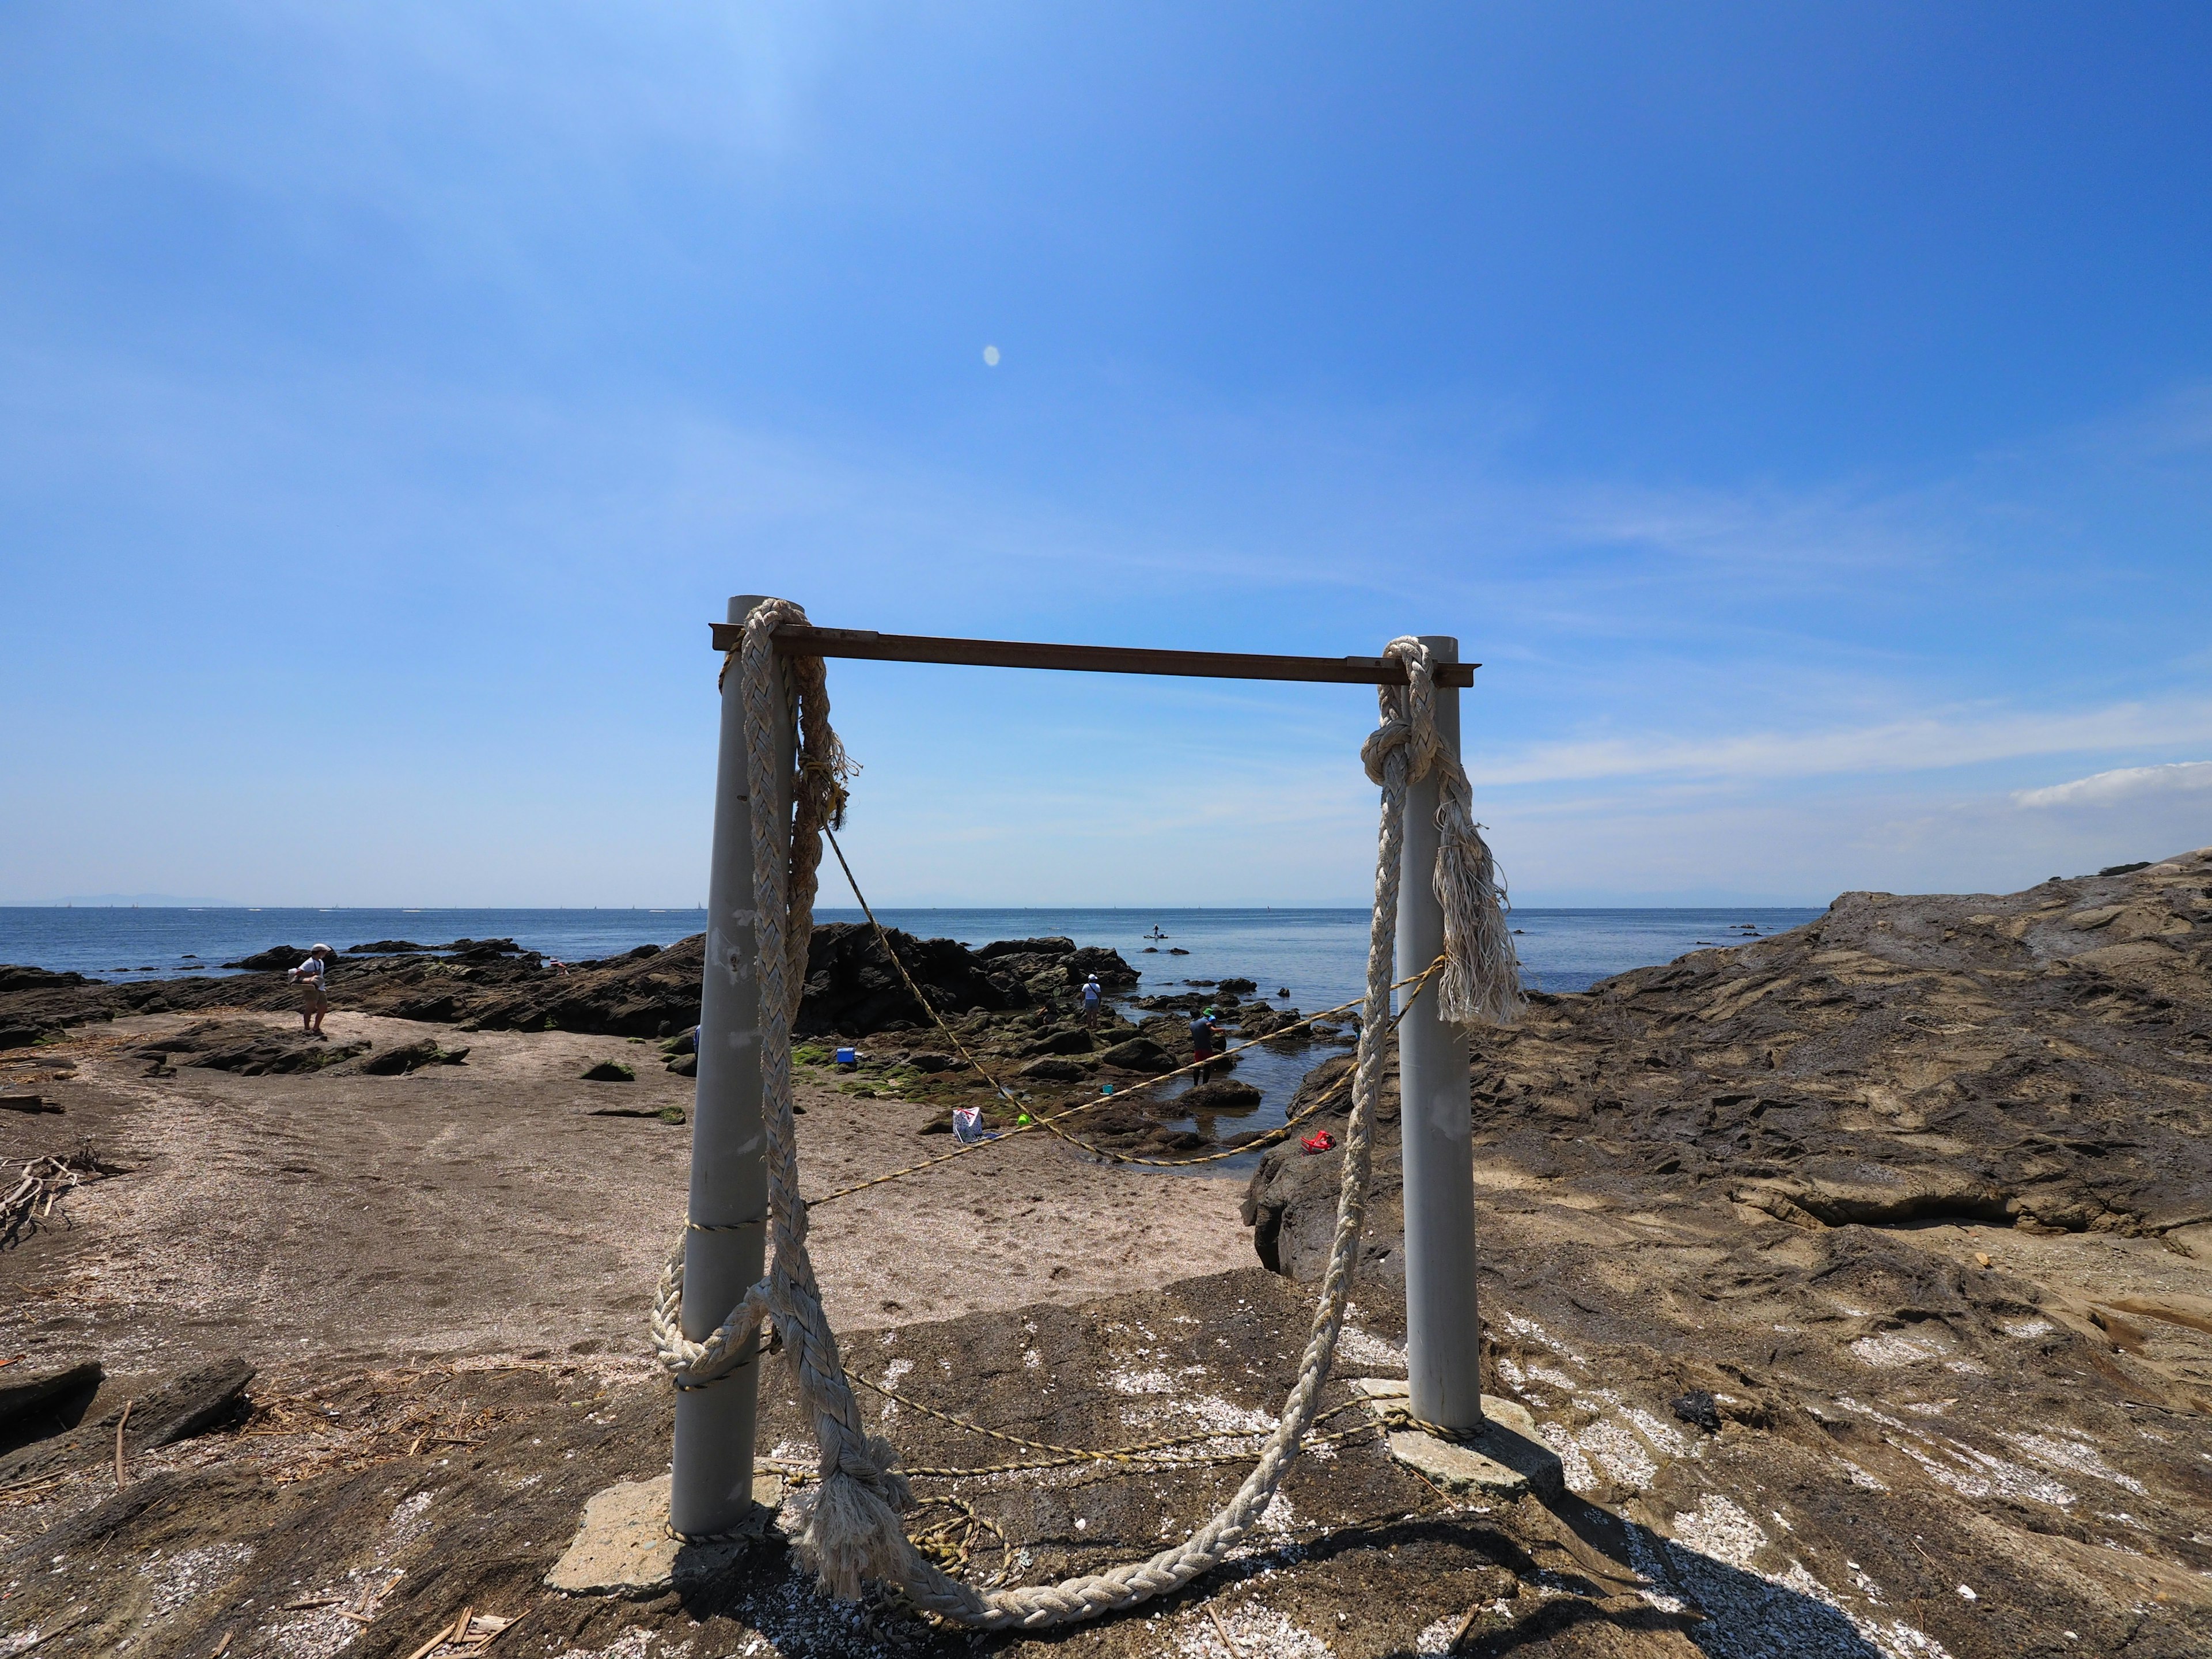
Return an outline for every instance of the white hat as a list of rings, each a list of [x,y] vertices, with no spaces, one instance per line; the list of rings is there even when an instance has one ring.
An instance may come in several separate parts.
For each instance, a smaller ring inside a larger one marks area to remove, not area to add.
[[[311,946],[309,950],[309,955],[319,951],[329,952],[335,955],[335,951],[326,944],[319,943]]]

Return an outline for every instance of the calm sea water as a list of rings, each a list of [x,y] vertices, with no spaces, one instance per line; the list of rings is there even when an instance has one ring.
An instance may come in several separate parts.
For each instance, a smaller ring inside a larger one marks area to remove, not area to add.
[[[325,942],[342,951],[355,945],[392,939],[436,946],[460,938],[514,939],[520,945],[570,961],[611,956],[646,942],[667,945],[704,930],[705,912],[696,910],[242,908],[0,907],[0,962],[78,972],[111,981],[175,977],[190,971],[221,972],[219,964],[280,945],[305,947]]]
[[[122,981],[222,971],[216,965],[278,945],[348,946],[391,938],[434,946],[460,937],[512,939],[522,946],[574,962],[614,955],[642,943],[669,945],[704,929],[702,910],[156,908],[0,908],[0,960]],[[1359,999],[1364,978],[1369,915],[1355,909],[881,909],[885,925],[978,945],[997,939],[1059,934],[1118,950],[1144,976],[1136,995],[1177,992],[1188,982],[1242,976],[1258,981],[1261,998],[1310,1013]],[[1539,991],[1577,991],[1631,968],[1664,963],[1694,949],[1769,935],[1814,920],[1818,909],[1518,909],[1512,915],[1526,985]],[[1243,1057],[1236,1075],[1263,1090],[1261,1106],[1224,1131],[1279,1124],[1291,1092],[1322,1049],[1280,1054],[1256,1048]],[[823,907],[822,921],[860,921],[860,911]],[[1234,1172],[1247,1159],[1209,1166],[1212,1173]]]
[[[341,909],[0,907],[0,960],[122,981],[221,969],[218,964],[278,945],[330,944],[338,948],[393,938],[434,946],[460,937],[513,939],[523,947],[573,961],[614,955],[644,942],[667,945],[703,930],[705,913],[690,909]],[[1241,975],[1260,981],[1264,993],[1285,987],[1306,1011],[1356,999],[1364,976],[1368,913],[1352,909],[882,909],[885,925],[980,945],[996,939],[1056,934],[1117,949],[1145,975],[1147,990],[1170,988],[1172,982]],[[1526,982],[1533,990],[1574,991],[1632,968],[1665,962],[1696,948],[1777,933],[1814,919],[1817,909],[1518,909],[1512,915]],[[860,921],[860,911],[823,907],[823,921]]]

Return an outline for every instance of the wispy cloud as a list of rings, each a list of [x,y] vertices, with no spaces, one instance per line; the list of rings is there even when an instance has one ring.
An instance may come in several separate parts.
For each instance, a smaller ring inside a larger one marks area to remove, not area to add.
[[[1474,758],[1470,775],[1490,784],[1532,784],[1657,775],[1758,779],[1926,770],[2039,756],[2212,741],[2212,701],[2178,701],[2162,703],[2131,702],[2072,713],[1964,711],[1858,726],[1797,733],[1747,732],[1683,742],[1657,734],[1540,745],[1516,757]],[[2095,779],[2058,787],[2078,789]],[[2170,769],[2135,769],[2151,774]]]
[[[2017,792],[2012,797],[2016,805],[2026,809],[2115,806],[2146,797],[2212,789],[2212,762],[2198,761],[2107,770],[2057,785]]]

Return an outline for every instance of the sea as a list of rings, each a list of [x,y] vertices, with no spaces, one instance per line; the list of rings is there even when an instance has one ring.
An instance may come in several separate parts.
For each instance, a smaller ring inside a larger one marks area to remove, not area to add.
[[[573,963],[615,955],[644,943],[668,945],[704,930],[705,913],[698,909],[334,908],[0,907],[0,962],[70,971],[111,981],[224,974],[223,963],[281,945],[301,947],[400,940],[432,947],[459,939],[502,939]],[[1206,988],[1231,975],[1256,981],[1259,999],[1308,1013],[1358,1002],[1364,981],[1370,913],[1355,908],[879,908],[885,926],[979,945],[994,940],[1058,935],[1117,950],[1143,977],[1130,999]],[[1575,993],[1629,969],[1665,963],[1696,949],[1736,945],[1808,923],[1823,913],[1814,908],[1516,908],[1510,919],[1528,989]],[[1296,1085],[1326,1049],[1273,1050],[1261,1045],[1242,1054],[1235,1075],[1262,1090],[1261,1106],[1223,1131],[1279,1125]],[[860,921],[860,910],[823,907],[817,920]],[[1206,1166],[1209,1173],[1236,1172],[1241,1159]]]
[[[613,956],[647,942],[666,945],[704,930],[705,913],[699,909],[337,908],[41,906],[0,908],[0,960],[118,981],[225,972],[222,964],[276,945],[331,945],[341,951],[360,944],[395,939],[434,947],[459,939],[501,939],[573,963]],[[886,926],[978,945],[997,939],[1060,935],[1119,950],[1154,990],[1176,982],[1240,975],[1288,990],[1301,1006],[1331,1006],[1357,998],[1364,976],[1370,914],[1364,909],[879,908]],[[1816,908],[1517,908],[1511,915],[1526,986],[1534,991],[1578,992],[1613,974],[1668,961],[1696,949],[1769,935],[1814,920]],[[823,907],[818,920],[859,921],[860,910]]]

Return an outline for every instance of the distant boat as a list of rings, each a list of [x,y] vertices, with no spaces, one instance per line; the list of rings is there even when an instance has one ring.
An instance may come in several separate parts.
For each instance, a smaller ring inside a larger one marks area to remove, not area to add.
[[[1168,939],[1171,936],[1162,931],[1156,923],[1154,928],[1149,933],[1139,936],[1147,939],[1158,940]]]

